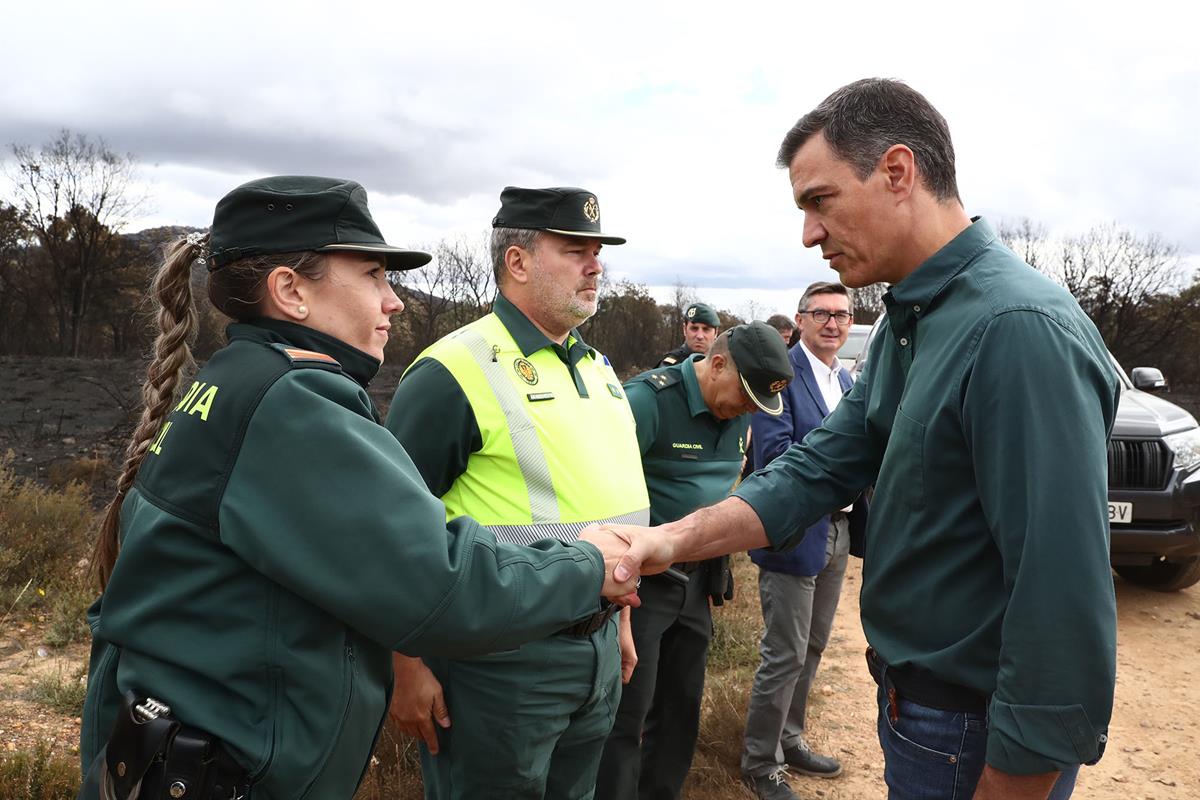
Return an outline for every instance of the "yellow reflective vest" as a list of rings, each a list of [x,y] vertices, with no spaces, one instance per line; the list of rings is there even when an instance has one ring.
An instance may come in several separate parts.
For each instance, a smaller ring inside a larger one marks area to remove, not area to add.
[[[568,369],[553,349],[545,347],[526,357],[496,314],[491,313],[439,340],[418,357],[436,359],[451,373],[468,399],[481,434],[482,448],[470,455],[466,469],[442,497],[448,520],[466,514],[490,529],[499,540],[525,544],[549,537],[571,542],[590,523],[609,521],[648,525],[649,505],[632,414],[619,381],[607,360],[593,351],[575,364],[588,394],[582,398]]]

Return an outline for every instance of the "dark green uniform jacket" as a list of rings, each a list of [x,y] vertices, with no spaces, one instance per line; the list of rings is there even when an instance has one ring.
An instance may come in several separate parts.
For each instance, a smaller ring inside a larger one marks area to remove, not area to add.
[[[677,520],[697,509],[720,501],[728,495],[740,474],[750,417],[747,413],[730,420],[720,420],[713,416],[704,401],[695,372],[694,362],[704,357],[695,353],[678,364],[641,373],[624,385],[637,425],[637,436],[650,502],[651,526]]]
[[[671,366],[682,362],[694,354],[690,346],[685,342],[678,347],[664,355],[657,367]]]
[[[220,737],[255,780],[254,800],[348,800],[355,790],[384,716],[392,683],[390,650],[413,655],[475,655],[545,636],[597,610],[604,563],[593,546],[545,541],[530,549],[501,544],[469,518],[446,524],[444,507],[428,491],[400,444],[380,424],[364,387],[380,365],[366,354],[306,327],[265,320],[230,326],[230,343],[207,362],[155,441],[121,510],[122,549],[107,589],[90,614],[94,639],[80,753],[86,770],[108,737],[120,691],[133,689],[165,701],[179,718]]]
[[[786,547],[819,517],[852,501],[867,485],[876,484],[863,567],[861,611],[866,637],[888,664],[925,668],[941,679],[991,695],[987,763],[1008,773],[1035,774],[1095,760],[1103,750],[1115,686],[1115,597],[1109,562],[1106,438],[1112,426],[1120,392],[1114,366],[1098,333],[1070,294],[1025,264],[1001,243],[982,219],[971,225],[884,295],[887,315],[871,347],[864,374],[823,424],[735,491],[755,509],[773,546]]]

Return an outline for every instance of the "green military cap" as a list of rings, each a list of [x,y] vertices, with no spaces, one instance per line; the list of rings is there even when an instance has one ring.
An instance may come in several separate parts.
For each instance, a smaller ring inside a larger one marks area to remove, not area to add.
[[[773,416],[779,416],[783,410],[783,402],[780,394],[788,386],[794,375],[786,347],[777,331],[762,321],[755,321],[748,324],[738,325],[728,331],[730,354],[737,369],[744,389],[759,408]]]
[[[720,327],[720,320],[718,315],[709,305],[702,303],[693,303],[684,311],[684,317],[686,322],[693,322],[705,324],[715,327]]]
[[[541,230],[567,236],[594,238],[605,244],[618,245],[626,243],[626,238],[601,233],[599,205],[595,195],[586,190],[572,187],[560,187],[533,189],[509,186],[501,192],[501,208],[492,221],[493,228],[507,228]]]
[[[359,183],[341,179],[307,176],[276,176],[251,181],[232,190],[217,203],[210,235],[210,270],[244,257],[303,251],[348,251],[377,253],[384,256],[388,270],[407,270],[423,266],[433,258],[428,253],[387,245],[368,210],[366,192]]]

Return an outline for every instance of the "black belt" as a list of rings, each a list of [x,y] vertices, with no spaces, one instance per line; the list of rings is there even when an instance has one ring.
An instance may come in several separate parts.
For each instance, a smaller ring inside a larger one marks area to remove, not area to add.
[[[558,635],[581,637],[589,636],[601,629],[618,610],[619,606],[610,603],[605,608],[589,617],[579,621],[558,631]]]
[[[973,689],[941,680],[926,670],[914,666],[896,667],[886,664],[872,647],[867,647],[866,658],[870,673],[877,684],[886,688],[885,679],[900,697],[923,706],[958,713],[986,714],[989,702],[988,696]]]
[[[684,573],[691,573],[698,569],[706,563],[702,560],[700,561],[679,562],[672,565],[672,567]]]

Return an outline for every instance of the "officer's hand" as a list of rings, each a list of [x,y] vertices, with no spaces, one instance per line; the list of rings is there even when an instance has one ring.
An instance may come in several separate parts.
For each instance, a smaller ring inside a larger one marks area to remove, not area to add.
[[[400,730],[407,735],[423,740],[432,755],[437,755],[439,748],[434,721],[442,728],[449,728],[451,723],[440,683],[420,658],[413,658],[394,652],[393,657],[395,676],[394,690],[389,710],[389,714]]]
[[[592,544],[600,550],[605,563],[605,580],[600,594],[619,605],[637,607],[640,603],[636,591],[639,576],[636,572],[619,580],[614,579],[614,571],[629,549],[628,539],[604,531],[598,526],[591,526],[582,531],[579,538]]]
[[[618,642],[621,658],[621,675],[623,684],[628,684],[636,666],[638,659],[631,624],[631,610],[627,608],[622,610],[619,631]]]
[[[614,580],[623,581],[631,577],[661,573],[667,569],[676,559],[674,551],[675,540],[667,535],[665,526],[652,528],[631,525],[613,524],[599,525],[600,530],[609,533],[626,542],[629,548],[619,560],[614,570]]]

